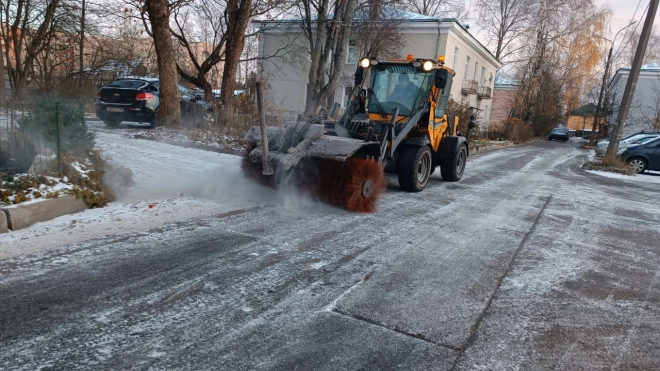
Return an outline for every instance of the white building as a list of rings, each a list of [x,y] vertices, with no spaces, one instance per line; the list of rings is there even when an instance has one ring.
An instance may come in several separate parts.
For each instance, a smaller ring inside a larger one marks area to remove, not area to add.
[[[641,131],[660,131],[660,63],[642,65],[633,96],[627,120],[623,130],[623,135]],[[611,104],[611,109],[608,113],[608,121],[610,126],[615,125],[619,107],[631,68],[625,67],[617,70],[609,85],[609,96]]]
[[[445,56],[447,66],[455,70],[456,74],[450,95],[454,100],[466,103],[481,110],[479,116],[483,128],[488,123],[492,105],[491,100],[496,71],[503,65],[455,19],[441,19],[398,10],[395,10],[397,23],[405,46],[397,56],[402,57],[411,54],[418,58],[436,58],[441,55]],[[294,115],[304,111],[306,95],[306,86],[310,62],[307,41],[299,26],[300,20],[271,22],[254,21],[261,31],[259,42],[259,56],[262,61],[261,78],[268,90],[266,94],[274,105],[286,113]],[[334,95],[334,102],[329,102],[329,107],[336,101],[345,109],[353,83],[353,75],[361,56],[356,55],[354,43],[348,47],[344,76],[340,78],[339,83]]]

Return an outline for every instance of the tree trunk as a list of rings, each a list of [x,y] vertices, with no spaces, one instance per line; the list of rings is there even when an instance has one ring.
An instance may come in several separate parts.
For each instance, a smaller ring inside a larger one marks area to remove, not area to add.
[[[78,83],[79,93],[82,98],[83,75],[84,71],[84,46],[85,30],[86,0],[82,0],[81,9],[81,27],[79,45],[79,66]]]
[[[234,117],[235,102],[234,101],[234,92],[236,85],[237,75],[237,71],[245,41],[245,33],[251,14],[252,0],[229,0],[227,4],[227,40],[225,46],[225,58],[221,88],[221,95],[220,99],[223,106],[221,114],[221,121],[225,127],[229,127]]]
[[[156,122],[156,126],[180,126],[181,120],[180,100],[177,83],[177,72],[169,25],[170,12],[168,0],[146,0],[145,3],[152,30],[157,59],[159,75],[159,97],[160,101],[157,113]]]
[[[339,77],[342,73],[346,58],[349,38],[356,6],[356,0],[350,0],[340,3],[336,3],[333,11],[334,17],[340,17],[340,21],[327,22],[326,7],[329,1],[325,0],[320,3],[318,11],[318,17],[315,23],[316,31],[316,37],[312,37],[312,15],[308,8],[306,9],[307,35],[310,46],[310,51],[312,63],[308,77],[307,102],[303,116],[308,117],[316,114],[321,106],[335,91]],[[332,50],[332,59],[327,84],[324,78],[328,72],[326,62]]]

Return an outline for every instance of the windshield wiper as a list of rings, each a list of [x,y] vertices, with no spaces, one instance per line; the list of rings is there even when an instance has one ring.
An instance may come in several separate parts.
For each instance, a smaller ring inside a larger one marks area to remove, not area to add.
[[[386,117],[386,114],[384,109],[381,105],[375,93],[372,89],[373,88],[369,88],[367,89],[370,94],[370,97],[373,97],[375,103],[378,110],[378,112],[382,117]]]

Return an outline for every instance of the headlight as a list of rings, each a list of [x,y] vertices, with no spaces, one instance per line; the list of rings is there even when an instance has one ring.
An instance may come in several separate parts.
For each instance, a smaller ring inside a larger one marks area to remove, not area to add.
[[[428,71],[432,70],[434,63],[430,61],[425,61],[423,65],[423,69],[426,71]]]
[[[370,60],[367,58],[363,58],[360,62],[360,66],[364,68],[368,68],[370,64]]]

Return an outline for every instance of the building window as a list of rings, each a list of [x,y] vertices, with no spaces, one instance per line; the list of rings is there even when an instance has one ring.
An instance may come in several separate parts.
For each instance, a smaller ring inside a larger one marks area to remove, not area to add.
[[[456,71],[458,60],[459,48],[457,47],[455,47],[453,63],[452,68],[455,72]]]
[[[342,104],[342,108],[347,108],[351,96],[352,88],[353,87],[344,87],[343,92]]]
[[[468,79],[469,71],[470,62],[470,58],[468,55],[466,58],[465,73],[464,78],[467,79]]]
[[[483,87],[485,80],[485,67],[482,67],[481,72],[480,85],[482,85]]]
[[[346,59],[346,64],[357,64],[357,45],[356,41],[349,41],[349,42]]]
[[[479,67],[478,62],[475,62],[475,66],[474,70],[473,79],[474,80],[476,81],[477,79],[478,65]]]

